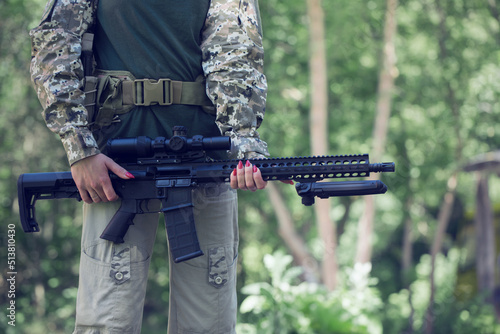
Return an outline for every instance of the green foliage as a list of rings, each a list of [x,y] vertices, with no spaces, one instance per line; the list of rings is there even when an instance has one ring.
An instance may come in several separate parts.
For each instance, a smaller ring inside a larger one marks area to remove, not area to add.
[[[240,333],[378,333],[422,332],[429,298],[429,246],[435,234],[436,220],[449,176],[477,154],[497,150],[500,144],[500,24],[490,9],[491,1],[467,1],[401,0],[396,15],[398,19],[396,86],[384,160],[396,161],[396,173],[383,177],[390,191],[377,199],[372,269],[353,265],[357,232],[357,222],[364,209],[360,198],[334,199],[331,215],[339,225],[338,260],[341,268],[339,289],[329,293],[320,285],[303,282],[299,270],[291,266],[291,258],[275,250],[288,251],[280,237],[274,210],[265,192],[240,193],[240,249],[238,279],[241,296]],[[16,328],[6,325],[6,316],[0,316],[0,331],[7,333],[66,333],[72,331],[75,308],[81,222],[81,207],[73,201],[39,201],[37,215],[42,227],[41,233],[25,235],[19,227],[15,182],[20,173],[68,170],[67,161],[58,137],[46,129],[29,77],[30,46],[28,31],[41,16],[45,0],[0,0],[0,187],[0,262],[6,265],[7,225],[16,224],[17,324]],[[329,87],[329,146],[332,154],[370,153],[383,37],[385,0],[364,1],[324,1]],[[266,116],[260,131],[273,156],[309,155],[309,36],[305,0],[268,0],[260,2],[264,31],[265,61],[269,90]],[[457,191],[458,198],[444,243],[447,256],[438,256],[434,333],[498,333],[491,307],[476,292],[475,279],[457,279],[466,245],[461,244],[458,236],[470,233],[475,200],[473,175],[460,173]],[[166,239],[160,228],[152,259],[142,333],[164,332],[167,324],[168,294],[169,287]],[[302,206],[293,188],[279,185],[297,229],[314,256],[320,258],[324,250],[319,241],[312,209]],[[407,218],[413,222],[413,266],[408,273],[401,273],[403,223]],[[493,202],[498,204],[500,196],[499,179],[490,177],[490,192]],[[0,282],[0,306],[8,302],[4,266]]]
[[[239,328],[244,332],[251,333],[298,333],[382,333],[382,327],[376,315],[381,307],[381,300],[373,286],[376,281],[369,277],[370,271],[370,265],[358,265],[346,271],[345,285],[333,292],[328,292],[321,285],[304,282],[300,283],[299,277],[303,270],[298,267],[291,267],[292,257],[281,252],[277,252],[272,255],[268,254],[264,257],[264,263],[271,282],[260,282],[247,285],[242,290],[244,294],[249,295],[241,302],[240,311],[250,323],[242,323]]]
[[[436,287],[436,303],[431,306],[435,321],[433,328],[441,333],[453,333],[458,334],[477,333],[500,334],[500,328],[497,323],[493,307],[484,303],[484,296],[477,296],[470,300],[464,301],[458,300],[455,291],[458,267],[463,255],[458,249],[452,249],[446,256],[439,254],[436,259],[435,283]],[[416,333],[425,333],[425,321],[429,306],[430,283],[429,278],[431,263],[430,254],[422,256],[420,263],[416,267],[416,278],[409,288],[390,295],[386,304],[384,315],[384,333],[400,333],[411,330]]]

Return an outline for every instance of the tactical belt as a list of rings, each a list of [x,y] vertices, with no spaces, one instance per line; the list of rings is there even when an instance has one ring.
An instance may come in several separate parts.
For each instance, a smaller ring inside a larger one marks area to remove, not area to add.
[[[122,100],[124,105],[148,106],[156,104],[166,106],[174,104],[180,104],[206,106],[212,106],[212,103],[205,93],[205,82],[190,82],[174,81],[170,79],[160,79],[156,80],[150,79],[138,79],[140,80],[126,81],[122,81]]]
[[[95,92],[96,115],[88,115],[94,120],[93,125],[97,127],[107,126],[116,119],[117,115],[123,114],[131,110],[136,106],[148,106],[153,105],[168,106],[174,104],[196,105],[202,107],[205,112],[215,115],[215,109],[211,101],[206,95],[205,84],[204,80],[189,82],[177,81],[169,79],[136,79],[130,72],[124,71],[112,71],[96,70],[97,83],[94,85],[95,89],[87,92],[87,94]],[[90,114],[90,108],[91,103],[86,104]]]

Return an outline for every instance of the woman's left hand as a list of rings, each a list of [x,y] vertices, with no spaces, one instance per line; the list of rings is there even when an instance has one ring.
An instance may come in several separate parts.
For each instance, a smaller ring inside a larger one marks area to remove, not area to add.
[[[234,189],[249,190],[253,192],[259,189],[264,189],[267,185],[267,181],[263,180],[260,170],[254,165],[253,165],[247,160],[244,167],[242,161],[239,161],[237,168],[235,168],[231,174],[230,179],[230,186]]]
[[[267,182],[263,178],[261,172],[257,167],[258,166],[253,165],[247,160],[244,167],[242,161],[240,161],[237,167],[232,171],[230,178],[230,186],[234,189],[249,190],[253,192],[259,189],[263,189],[267,186]],[[293,181],[289,180],[284,180],[283,183],[289,184],[293,185]]]

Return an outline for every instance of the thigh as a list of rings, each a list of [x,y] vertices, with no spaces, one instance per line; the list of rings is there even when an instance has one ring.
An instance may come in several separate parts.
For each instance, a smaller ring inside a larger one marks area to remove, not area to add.
[[[137,214],[124,237],[124,243],[115,243],[99,238],[111,219],[120,207],[120,201],[116,202],[89,204],[84,204],[83,213],[82,246],[81,247],[83,253],[98,262],[105,263],[110,263],[117,254],[125,249],[130,253],[130,261],[133,263],[145,261],[150,258],[152,252],[158,224],[158,213],[142,214]],[[158,211],[159,207],[159,202],[153,204],[153,210]]]
[[[201,249],[205,254],[200,257],[180,263],[170,262],[170,300],[169,333],[234,333],[236,322],[237,301],[236,296],[236,270],[238,241],[237,202],[236,192],[227,185],[223,184],[198,188],[193,191],[194,214],[196,227]]]
[[[77,302],[76,333],[85,333],[95,331],[114,333],[139,333],[141,328],[143,309],[147,280],[147,275],[158,222],[158,214],[151,214],[137,215],[124,238],[124,243],[117,244],[100,238],[102,232],[111,218],[119,207],[119,203],[99,203],[90,205],[84,204],[84,222],[82,236],[82,250],[80,264],[80,276]]]

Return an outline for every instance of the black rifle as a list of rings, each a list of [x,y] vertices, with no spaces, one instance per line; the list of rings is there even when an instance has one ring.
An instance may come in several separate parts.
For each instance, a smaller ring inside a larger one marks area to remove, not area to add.
[[[134,179],[124,180],[111,173],[110,175],[114,189],[121,199],[121,205],[103,232],[101,238],[117,243],[124,243],[123,239],[136,214],[142,214],[150,211],[144,211],[144,204],[153,199],[161,200],[169,243],[171,253],[175,262],[179,262],[203,255],[199,245],[195,228],[191,195],[194,186],[213,183],[229,182],[230,174],[238,164],[239,160],[211,161],[207,159],[205,151],[228,150],[231,145],[229,137],[215,137],[205,138],[201,136],[186,137],[185,130],[177,128],[170,139],[159,137],[153,140],[147,137],[143,137],[109,140],[106,153],[134,175]],[[315,196],[321,197],[364,195],[386,193],[387,187],[380,181],[364,181],[316,182],[328,178],[367,177],[372,172],[394,172],[394,163],[370,164],[368,154],[358,155],[310,157],[249,159],[251,163],[259,168],[265,180],[297,180],[296,189],[304,205],[313,205]],[[81,198],[70,172],[21,174],[18,180],[18,195],[21,222],[24,232],[38,232],[40,229],[35,217],[35,204],[38,199],[76,198],[80,202]]]

